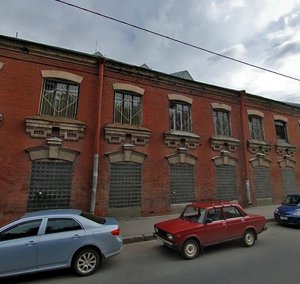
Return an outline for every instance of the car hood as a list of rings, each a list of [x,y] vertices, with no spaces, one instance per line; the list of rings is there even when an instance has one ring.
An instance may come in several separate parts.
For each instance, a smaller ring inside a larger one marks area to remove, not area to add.
[[[298,206],[291,206],[287,205],[283,205],[277,208],[277,212],[280,214],[283,214],[288,215],[295,211],[295,210],[300,209],[300,207]]]
[[[184,218],[177,218],[173,219],[157,223],[154,226],[166,232],[170,232],[168,233],[174,234],[191,229],[201,226],[203,224],[198,223],[183,219]]]

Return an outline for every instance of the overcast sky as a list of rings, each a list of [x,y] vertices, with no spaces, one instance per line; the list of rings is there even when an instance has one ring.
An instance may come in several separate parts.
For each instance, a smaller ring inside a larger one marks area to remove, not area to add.
[[[91,54],[98,50],[108,58],[139,66],[145,63],[153,70],[168,73],[188,70],[194,80],[237,90],[245,90],[250,93],[281,101],[300,102],[300,81],[285,78],[244,65],[147,33],[66,5],[53,0],[0,0],[0,34],[46,44]],[[246,62],[300,79],[300,0],[65,0],[65,1],[94,11],[191,44]]]

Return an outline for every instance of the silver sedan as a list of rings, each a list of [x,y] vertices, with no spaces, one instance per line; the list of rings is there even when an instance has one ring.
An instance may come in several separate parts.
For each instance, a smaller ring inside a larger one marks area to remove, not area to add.
[[[100,217],[74,209],[54,209],[28,213],[17,220],[0,228],[0,277],[4,277],[67,267],[72,267],[77,274],[81,276],[86,276],[92,274],[100,265],[104,259],[117,254],[121,252],[123,243],[118,222],[115,218],[104,218]]]

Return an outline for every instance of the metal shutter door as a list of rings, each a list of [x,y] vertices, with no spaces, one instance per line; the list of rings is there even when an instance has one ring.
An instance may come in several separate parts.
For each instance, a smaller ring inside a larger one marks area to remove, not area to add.
[[[256,194],[256,198],[271,198],[272,196],[271,191],[270,178],[269,173],[269,169],[265,167],[255,167],[254,170],[254,181]]]

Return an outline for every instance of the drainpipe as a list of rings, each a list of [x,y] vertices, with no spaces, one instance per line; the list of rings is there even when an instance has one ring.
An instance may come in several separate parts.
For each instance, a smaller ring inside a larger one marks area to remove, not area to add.
[[[241,102],[240,105],[240,115],[241,123],[242,145],[244,165],[244,172],[246,191],[246,195],[248,203],[248,205],[252,205],[251,192],[250,188],[249,173],[249,168],[247,152],[247,142],[245,132],[246,127],[247,129],[247,121],[245,121],[245,114],[244,116],[245,110],[244,99],[245,95],[245,91],[243,89],[240,93]]]
[[[103,57],[99,57],[98,60],[99,69],[98,76],[98,93],[96,121],[95,137],[94,144],[93,166],[93,172],[92,189],[91,198],[90,209],[90,213],[95,213],[96,199],[98,181],[99,163],[100,141],[101,116],[102,97],[103,89],[103,82],[104,64],[105,60]]]

